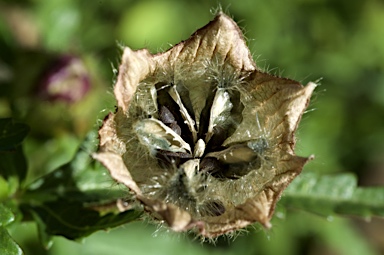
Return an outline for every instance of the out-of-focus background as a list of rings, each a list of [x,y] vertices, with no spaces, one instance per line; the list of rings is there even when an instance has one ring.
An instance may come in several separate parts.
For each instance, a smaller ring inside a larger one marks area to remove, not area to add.
[[[352,172],[357,175],[361,186],[384,185],[384,2],[380,0],[307,0],[268,1],[256,0],[231,1],[143,0],[100,0],[96,1],[74,0],[0,0],[0,117],[13,117],[31,126],[31,132],[25,141],[24,148],[29,164],[28,180],[31,181],[70,160],[87,131],[97,126],[114,103],[111,91],[121,52],[118,45],[126,45],[134,49],[149,48],[152,53],[168,49],[171,45],[189,37],[189,35],[212,19],[219,6],[236,20],[245,33],[250,48],[258,65],[271,72],[306,83],[322,78],[298,131],[297,154],[302,156],[315,155],[316,159],[305,167],[304,171],[326,174]],[[285,211],[278,208],[271,231],[256,228],[241,234],[233,241],[219,239],[216,245],[201,244],[187,236],[171,234],[164,230],[157,231],[155,226],[137,222],[106,232],[98,232],[78,243],[57,236],[51,250],[44,250],[38,243],[36,226],[30,223],[15,226],[10,232],[27,254],[77,255],[84,254],[264,254],[384,254],[384,221],[376,218],[367,223],[364,219],[331,217],[326,218],[299,211]]]

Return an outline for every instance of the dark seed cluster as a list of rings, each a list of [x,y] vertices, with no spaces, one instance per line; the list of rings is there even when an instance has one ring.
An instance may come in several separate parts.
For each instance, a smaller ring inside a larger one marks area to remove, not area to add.
[[[163,173],[162,182],[152,186],[158,188],[160,192],[152,192],[156,199],[160,199],[166,202],[175,204],[196,215],[203,216],[218,216],[226,212],[226,204],[234,204],[234,200],[226,203],[222,197],[208,197],[207,194],[213,179],[220,184],[232,180],[238,180],[252,171],[261,168],[263,154],[268,148],[268,141],[263,136],[260,139],[224,146],[224,141],[234,133],[238,125],[242,120],[242,112],[244,108],[241,92],[231,86],[230,81],[234,82],[234,78],[229,79],[217,78],[206,80],[211,89],[205,100],[205,105],[197,120],[189,91],[184,86],[165,82],[160,82],[153,85],[150,91],[156,91],[153,104],[157,111],[149,114],[141,108],[135,109],[137,120],[136,128],[139,139],[150,151]],[[139,94],[136,100],[142,100],[143,96]],[[144,122],[149,124],[139,124]]]

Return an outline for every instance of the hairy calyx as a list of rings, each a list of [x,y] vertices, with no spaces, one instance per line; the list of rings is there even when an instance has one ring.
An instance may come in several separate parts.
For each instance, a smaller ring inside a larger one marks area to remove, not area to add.
[[[152,219],[162,221],[176,231],[183,231],[196,227],[199,234],[208,237],[213,237],[239,229],[257,221],[268,228],[276,204],[287,185],[298,175],[309,158],[296,156],[294,152],[295,140],[294,134],[316,84],[310,83],[305,87],[296,81],[275,76],[261,71],[254,62],[238,27],[228,16],[220,13],[208,25],[198,30],[189,38],[165,52],[152,55],[146,50],[133,51],[125,47],[114,92],[117,102],[117,112],[109,114],[100,130],[100,151],[93,156],[106,166],[115,180],[127,186]]]

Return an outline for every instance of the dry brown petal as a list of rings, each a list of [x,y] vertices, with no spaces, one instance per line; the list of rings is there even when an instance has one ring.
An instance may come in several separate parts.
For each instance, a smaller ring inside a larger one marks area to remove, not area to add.
[[[187,40],[176,45],[166,52],[152,55],[146,50],[133,51],[125,47],[114,92],[117,100],[117,111],[108,116],[100,130],[100,152],[93,156],[106,166],[115,180],[124,184],[134,192],[138,200],[153,219],[164,221],[175,231],[184,231],[194,227],[202,236],[214,237],[258,222],[268,228],[276,204],[285,188],[301,171],[308,158],[297,157],[294,153],[295,138],[294,133],[316,85],[311,83],[304,87],[298,82],[264,73],[256,68],[238,25],[226,15],[219,13],[213,21],[197,31]]]

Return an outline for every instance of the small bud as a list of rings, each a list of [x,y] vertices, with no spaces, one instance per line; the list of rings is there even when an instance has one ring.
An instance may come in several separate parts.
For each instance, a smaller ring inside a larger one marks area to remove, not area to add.
[[[81,59],[73,56],[61,56],[53,61],[51,65],[45,73],[37,91],[39,97],[46,100],[53,101],[63,101],[69,103],[74,103],[82,99],[87,93],[91,87],[88,73],[84,64]]]

